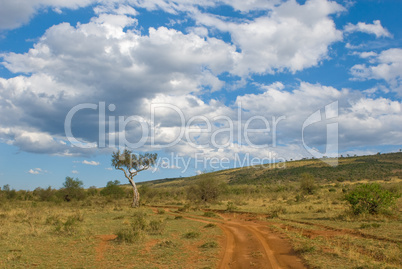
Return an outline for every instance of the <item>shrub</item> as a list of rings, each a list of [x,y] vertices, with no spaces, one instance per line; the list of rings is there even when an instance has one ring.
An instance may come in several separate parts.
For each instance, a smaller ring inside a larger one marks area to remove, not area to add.
[[[83,182],[78,179],[79,178],[74,179],[71,177],[66,177],[65,181],[63,184],[64,188],[63,188],[59,191],[62,196],[63,194],[65,201],[70,201],[70,199],[81,200],[85,199],[86,193],[83,187]]]
[[[87,195],[90,196],[96,196],[98,194],[98,190],[96,186],[90,186],[87,190]]]
[[[185,204],[183,207],[179,208],[178,209],[179,212],[188,212],[190,209],[191,205],[189,204]]]
[[[10,200],[13,199],[15,199],[17,196],[17,192],[13,189],[10,188],[9,184],[7,184],[3,186],[3,191],[2,191],[5,195],[6,198]]]
[[[226,211],[228,212],[232,212],[238,209],[234,204],[233,202],[229,201],[227,204],[227,206]]]
[[[296,253],[300,254],[311,253],[315,251],[316,249],[316,247],[310,243],[308,242],[304,242],[297,246],[295,248]]]
[[[183,237],[189,239],[198,238],[201,234],[198,232],[189,232],[185,234],[184,233]]]
[[[314,194],[317,188],[314,177],[311,174],[307,173],[303,173],[301,176],[300,187],[301,191],[306,194]]]
[[[345,196],[345,200],[349,202],[353,213],[357,215],[364,213],[375,214],[384,213],[388,213],[390,208],[396,203],[396,199],[401,195],[396,194],[384,189],[382,186],[377,183],[373,183],[369,184],[364,184],[359,186],[355,189],[349,192]]]
[[[135,230],[127,228],[126,228],[117,232],[117,240],[121,242],[132,243],[139,241],[143,239],[145,235],[143,231],[139,230]]]
[[[33,195],[39,199],[41,201],[53,201],[57,200],[56,196],[57,192],[54,188],[53,190],[50,186],[48,188],[44,189],[39,187],[37,188],[33,191]],[[60,196],[62,195],[60,194],[59,194]]]
[[[115,199],[117,199],[125,197],[125,193],[124,189],[120,186],[119,187],[120,182],[117,180],[113,181],[108,181],[106,187],[101,190],[100,193],[102,196],[106,196],[111,197]]]
[[[144,231],[148,228],[148,224],[147,215],[145,212],[141,211],[134,212],[132,225],[133,230],[140,230]]]
[[[268,214],[268,215],[267,219],[272,218],[278,218],[279,216],[279,214],[283,214],[287,213],[287,211],[285,207],[282,206],[278,206],[272,209],[271,210]]]
[[[190,187],[187,192],[189,200],[196,201],[209,202],[213,202],[217,200],[227,186],[227,184],[223,182],[208,175],[202,175],[195,183],[195,184]]]
[[[150,221],[148,229],[147,229],[149,234],[155,235],[160,234],[158,235],[162,234],[165,229],[165,222],[161,220],[154,220]]]
[[[77,219],[73,216],[69,216],[65,222],[63,223],[63,227],[64,231],[70,234],[74,232],[75,231]]]
[[[206,248],[204,249],[209,248],[217,248],[218,246],[218,244],[216,242],[212,241],[210,242],[205,243],[199,247],[202,248]]]
[[[213,218],[218,217],[214,212],[210,211],[205,211],[207,212],[204,212],[203,216],[206,217]]]
[[[145,238],[147,234],[154,235],[162,234],[165,229],[165,222],[162,220],[149,220],[147,214],[143,211],[138,211],[134,213],[133,218],[131,223],[131,227],[126,227],[116,232],[118,241],[123,242],[132,243],[136,242]]]
[[[76,231],[78,224],[77,222],[81,222],[83,221],[83,217],[81,213],[80,212],[76,212],[76,213],[77,214],[68,216],[66,221],[61,221],[59,217],[58,216],[48,217],[46,220],[46,224],[51,224],[55,226],[55,231],[60,234],[65,234],[70,235],[74,233]]]

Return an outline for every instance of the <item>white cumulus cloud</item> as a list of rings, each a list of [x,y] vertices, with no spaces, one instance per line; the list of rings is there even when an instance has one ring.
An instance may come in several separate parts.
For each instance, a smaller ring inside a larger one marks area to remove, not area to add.
[[[59,0],[1,0],[0,17],[0,29],[13,29],[19,27],[24,24],[29,22],[30,19],[37,13],[42,10],[46,10],[51,7],[55,12],[60,13],[62,9],[66,8],[69,9],[75,9],[86,6],[97,1],[95,0],[71,0],[67,1]]]
[[[235,21],[227,20],[223,17],[198,12],[195,16],[198,23],[221,31],[230,33],[232,41],[241,51],[236,57],[236,63],[232,71],[236,75],[244,76],[250,73],[274,73],[288,70],[292,72],[300,71],[306,68],[318,65],[323,60],[328,58],[328,49],[331,44],[342,40],[342,32],[336,29],[334,21],[330,18],[330,14],[335,14],[345,9],[336,3],[323,0],[309,0],[303,6],[292,0],[274,7],[271,12],[267,15],[248,20]]]
[[[100,165],[100,163],[95,161],[89,161],[85,160],[81,163],[88,165],[96,166]]]
[[[47,173],[49,171],[43,170],[40,168],[33,168],[35,169],[31,169],[27,172],[30,174],[36,175],[41,174]]]
[[[382,80],[386,81],[389,85],[392,91],[396,92],[400,96],[402,96],[402,49],[398,48],[394,48],[383,51],[378,54],[369,53],[370,59],[370,64],[358,64],[354,65],[351,69],[351,73],[354,79],[359,80],[367,80],[371,79]]]
[[[349,23],[344,27],[344,31],[347,33],[361,32],[369,34],[374,34],[377,38],[382,37],[392,37],[392,34],[386,29],[382,26],[380,21],[379,20],[375,20],[374,19],[373,24],[367,24],[363,22],[360,22],[355,25],[350,23]]]

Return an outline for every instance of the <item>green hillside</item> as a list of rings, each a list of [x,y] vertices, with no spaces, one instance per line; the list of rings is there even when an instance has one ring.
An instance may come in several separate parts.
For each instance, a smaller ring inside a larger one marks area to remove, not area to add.
[[[325,183],[351,181],[361,181],[365,180],[369,181],[378,180],[388,181],[392,179],[402,179],[402,152],[393,153],[353,157],[348,157],[338,158],[338,166],[331,166],[321,160],[316,159],[293,161],[284,163],[261,166],[250,167],[231,169],[208,173],[208,175],[217,179],[224,180],[231,185],[241,184],[256,185],[271,183],[292,182],[298,181],[301,175],[305,173],[311,174],[317,182]],[[182,178],[164,179],[139,183],[155,186],[153,187],[181,186],[185,186],[190,184],[201,176],[193,176],[195,177]]]

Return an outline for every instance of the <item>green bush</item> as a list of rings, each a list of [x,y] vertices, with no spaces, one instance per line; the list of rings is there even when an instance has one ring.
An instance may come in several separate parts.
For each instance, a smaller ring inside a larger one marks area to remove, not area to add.
[[[60,195],[64,196],[64,200],[69,201],[72,199],[75,200],[81,200],[85,199],[86,195],[86,193],[83,187],[84,185],[82,181],[78,179],[79,178],[74,179],[71,177],[66,177],[65,181],[63,184],[63,188],[59,190],[59,195]]]
[[[164,232],[165,228],[165,222],[162,220],[152,220],[149,222],[149,226],[147,230],[149,234],[154,235],[160,235]]]
[[[190,209],[191,205],[189,204],[185,204],[183,207],[179,208],[178,209],[179,212],[188,212]]]
[[[132,225],[133,230],[140,230],[144,231],[147,230],[149,223],[148,218],[147,220],[147,215],[145,212],[141,211],[138,211],[133,214],[133,220],[131,225]]]
[[[38,198],[39,200],[40,201],[55,201],[58,199],[57,196],[62,196],[63,194],[57,192],[57,190],[53,189],[49,186],[48,188],[44,189],[39,187],[34,190],[33,192],[33,196]]]
[[[87,190],[87,195],[90,196],[96,196],[98,194],[98,190],[96,186],[90,186]]]
[[[314,194],[317,188],[314,177],[311,174],[307,173],[303,173],[301,176],[300,187],[301,191],[306,194]]]
[[[193,185],[188,188],[187,193],[187,197],[190,201],[213,202],[217,201],[221,195],[227,187],[226,183],[213,177],[209,175],[202,175]]]
[[[103,196],[107,196],[115,199],[119,199],[125,197],[125,193],[124,189],[120,186],[119,187],[120,182],[117,180],[113,181],[108,181],[106,187],[101,190],[100,193]]]
[[[117,240],[121,242],[132,243],[143,240],[147,235],[160,235],[165,231],[166,224],[164,220],[156,220],[150,219],[148,214],[144,211],[136,211],[133,215],[131,226],[124,228],[116,232],[117,236]]]
[[[204,212],[203,216],[205,217],[214,218],[218,217],[214,212],[210,211],[205,211],[207,212]]]
[[[345,196],[345,200],[349,202],[352,210],[355,215],[358,215],[364,213],[375,214],[384,213],[388,213],[390,209],[396,203],[396,199],[401,195],[396,194],[384,189],[382,186],[377,183],[372,183],[370,184],[364,184],[359,186],[353,190],[348,192]]]
[[[201,248],[205,248],[203,249],[208,248],[217,248],[219,246],[218,243],[217,243],[213,241],[205,243],[204,244],[199,247]]]
[[[46,220],[46,224],[51,224],[55,226],[55,231],[60,234],[62,234],[71,235],[75,233],[78,226],[78,222],[82,222],[84,220],[83,216],[80,212],[76,212],[76,214],[68,216],[66,221],[61,221],[59,217],[59,216],[48,217]]]
[[[188,239],[192,239],[200,237],[201,233],[197,232],[189,232],[185,234],[184,233],[183,237]]]
[[[127,228],[126,228],[117,232],[117,239],[119,242],[134,243],[142,240],[145,236],[144,232],[141,230],[135,230]]]
[[[279,216],[279,214],[286,214],[287,212],[286,208],[282,206],[278,206],[270,210],[269,214],[268,212],[268,218],[267,216],[268,220],[270,218],[278,218]]]
[[[9,184],[7,184],[3,186],[3,188],[2,192],[3,192],[5,197],[10,200],[13,199],[17,198],[17,192],[13,189],[10,188]],[[1,192],[1,187],[0,190]]]

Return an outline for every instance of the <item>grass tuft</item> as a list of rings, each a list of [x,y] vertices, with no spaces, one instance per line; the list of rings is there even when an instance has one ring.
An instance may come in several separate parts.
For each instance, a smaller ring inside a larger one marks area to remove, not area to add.
[[[218,215],[211,211],[208,211],[204,212],[203,216],[205,217],[214,218],[218,217]]]
[[[192,239],[200,237],[201,233],[200,232],[196,232],[192,231],[194,232],[189,232],[184,234],[183,237],[187,239]]]
[[[200,246],[200,248],[206,249],[213,248],[217,248],[219,246],[218,243],[214,242],[216,241],[211,241],[206,243],[205,243]]]
[[[212,223],[210,223],[206,225],[205,224],[204,228],[212,228],[216,227],[216,224]]]

